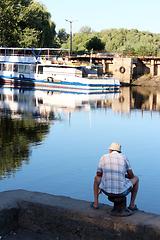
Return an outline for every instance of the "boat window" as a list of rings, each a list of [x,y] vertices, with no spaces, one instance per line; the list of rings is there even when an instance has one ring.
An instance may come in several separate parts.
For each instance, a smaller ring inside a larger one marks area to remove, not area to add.
[[[36,65],[31,65],[31,73],[35,73],[36,71]]]
[[[36,107],[36,98],[32,98],[32,102]]]
[[[12,101],[12,95],[8,95],[8,101]]]
[[[3,69],[1,70],[6,71],[7,71],[7,64],[3,64]]]
[[[15,102],[18,102],[18,96],[16,95],[14,95],[13,98]]]
[[[26,50],[25,52],[25,56],[31,57],[34,56],[33,52],[30,50]]]
[[[7,98],[7,97],[4,93],[3,95],[3,100],[4,102]]]
[[[20,56],[24,56],[24,50],[15,50],[15,55]]]
[[[24,68],[24,72],[26,73],[30,73],[30,66],[29,65],[25,65]]]
[[[3,57],[5,54],[5,49],[1,49],[0,52],[0,53]]]
[[[0,95],[0,101],[1,99],[1,93]]]
[[[19,65],[19,73],[23,73],[23,71],[24,65]]]
[[[0,72],[1,70],[1,63],[0,65]]]
[[[21,93],[19,96],[19,102],[23,102],[23,95]]]
[[[43,99],[38,99],[38,103],[40,104],[43,104]]]
[[[14,50],[14,55],[17,56],[18,54],[18,50]]]
[[[12,71],[12,64],[8,64],[8,71]]]
[[[30,96],[24,96],[24,101],[25,103],[29,103],[30,98],[28,97]]]
[[[38,74],[43,74],[43,66],[38,66]]]
[[[18,65],[16,64],[13,65],[13,70],[14,72],[18,72]]]
[[[13,55],[13,49],[6,49],[6,55],[8,56]]]

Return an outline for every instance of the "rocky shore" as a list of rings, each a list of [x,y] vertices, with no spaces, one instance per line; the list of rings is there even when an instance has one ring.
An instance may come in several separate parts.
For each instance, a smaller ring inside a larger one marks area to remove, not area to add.
[[[151,87],[156,89],[160,89],[160,76],[142,75],[144,76],[139,77],[139,78],[132,82],[132,86],[138,86],[147,87]]]

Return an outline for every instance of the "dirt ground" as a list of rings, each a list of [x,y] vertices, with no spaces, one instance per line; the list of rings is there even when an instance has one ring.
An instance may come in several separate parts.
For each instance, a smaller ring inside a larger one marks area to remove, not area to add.
[[[153,76],[153,77],[150,75],[144,75],[140,77],[131,84],[134,86],[138,86],[149,87],[160,88],[160,76]]]

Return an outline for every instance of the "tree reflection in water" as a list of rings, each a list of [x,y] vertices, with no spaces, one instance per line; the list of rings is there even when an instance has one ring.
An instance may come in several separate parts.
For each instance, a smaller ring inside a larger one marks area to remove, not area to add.
[[[50,127],[48,123],[40,123],[31,119],[12,119],[5,116],[6,117],[1,117],[0,122],[0,180],[1,180],[7,177],[8,178],[21,168],[23,163],[28,164],[29,162],[29,157],[31,154],[31,146],[39,144],[45,138],[49,131]]]

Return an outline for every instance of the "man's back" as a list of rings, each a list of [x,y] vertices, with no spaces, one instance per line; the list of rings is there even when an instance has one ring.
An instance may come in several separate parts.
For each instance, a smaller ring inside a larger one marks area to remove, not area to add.
[[[112,153],[103,155],[98,165],[98,169],[97,172],[101,172],[102,173],[102,177],[101,182],[99,188],[101,188],[107,192],[110,193],[118,194],[123,192],[127,190],[128,188],[132,186],[132,183],[127,179],[125,177],[126,172],[131,169],[131,167],[126,157],[118,152],[116,151],[112,151]]]

